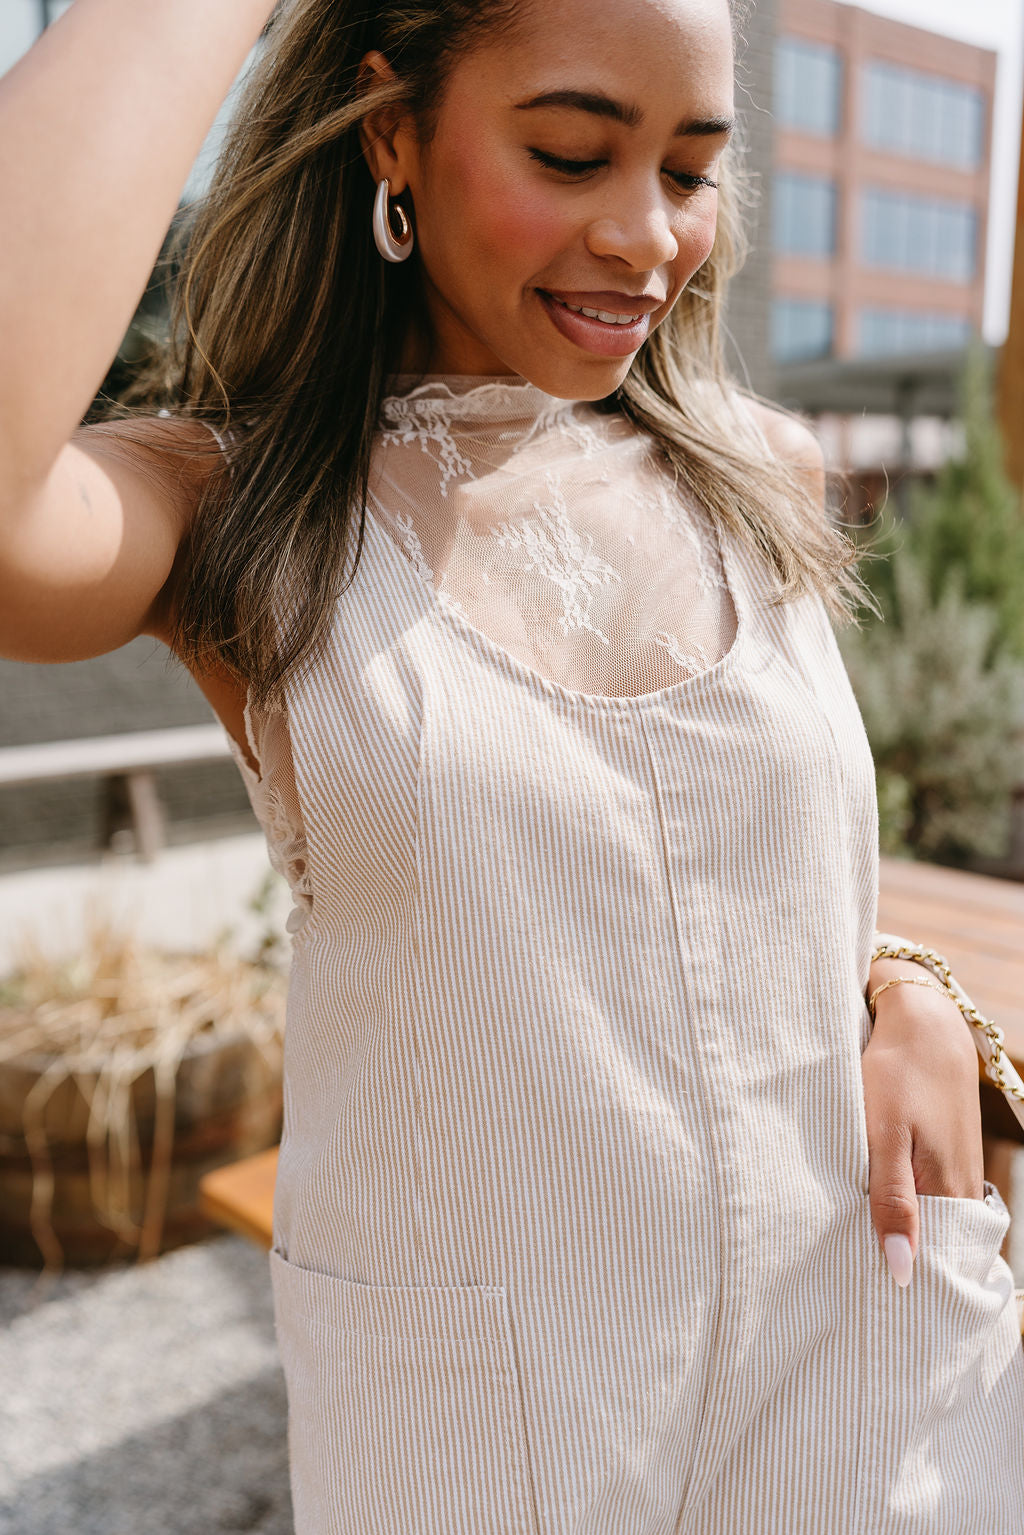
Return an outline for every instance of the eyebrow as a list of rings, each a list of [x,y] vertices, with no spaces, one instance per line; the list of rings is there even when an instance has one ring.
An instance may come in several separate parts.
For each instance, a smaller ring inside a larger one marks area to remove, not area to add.
[[[548,91],[516,104],[515,110],[532,110],[544,108],[561,108],[582,111],[598,117],[611,120],[630,128],[638,127],[645,118],[641,108],[634,104],[620,102],[602,92],[567,89],[556,89]],[[703,137],[731,135],[736,121],[730,117],[713,117],[704,119],[684,119],[674,130],[675,137]]]

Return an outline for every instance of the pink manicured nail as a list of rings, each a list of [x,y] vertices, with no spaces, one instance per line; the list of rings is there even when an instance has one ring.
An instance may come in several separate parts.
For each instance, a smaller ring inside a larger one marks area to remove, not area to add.
[[[883,1246],[887,1262],[897,1285],[906,1288],[910,1282],[913,1264],[913,1256],[909,1240],[906,1236],[898,1234],[890,1234],[884,1240]]]

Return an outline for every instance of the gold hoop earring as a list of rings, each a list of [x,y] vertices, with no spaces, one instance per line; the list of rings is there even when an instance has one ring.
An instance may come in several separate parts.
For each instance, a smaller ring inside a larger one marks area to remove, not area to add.
[[[403,208],[397,202],[391,203],[389,181],[384,177],[378,184],[373,213],[373,230],[376,246],[382,258],[391,263],[401,263],[411,255],[414,243],[414,235],[410,221]],[[399,233],[395,235],[391,223],[391,211],[392,205],[399,219]]]

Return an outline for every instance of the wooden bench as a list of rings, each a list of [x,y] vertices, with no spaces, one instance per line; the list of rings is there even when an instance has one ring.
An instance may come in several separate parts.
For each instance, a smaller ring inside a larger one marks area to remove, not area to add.
[[[157,769],[218,761],[231,756],[228,740],[220,723],[145,731],[0,749],[0,788],[82,778],[98,778],[105,784],[104,838],[107,842],[125,817],[133,827],[136,850],[143,861],[152,862],[166,843],[166,828],[155,777]]]
[[[1019,1070],[1024,1070],[1024,885],[922,864],[882,860],[878,929],[926,942],[943,954],[977,1006],[1003,1028],[1008,1050]],[[276,1148],[207,1174],[201,1182],[201,1201],[204,1214],[268,1249],[271,1245],[274,1184],[278,1155]],[[986,1080],[979,1055],[985,1135],[986,1173],[1010,1202],[1013,1156],[1023,1137],[1001,1094]]]
[[[200,1182],[200,1208],[205,1216],[269,1250],[272,1244],[273,1201],[279,1149],[275,1147],[205,1174]]]

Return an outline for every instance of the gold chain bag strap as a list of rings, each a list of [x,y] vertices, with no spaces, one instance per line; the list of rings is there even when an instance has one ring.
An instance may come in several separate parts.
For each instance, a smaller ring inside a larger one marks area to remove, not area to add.
[[[985,1065],[986,1075],[1004,1094],[1019,1124],[1024,1130],[1024,1084],[1005,1050],[1003,1031],[982,1015],[953,975],[946,960],[934,950],[913,942],[886,934],[877,934],[879,941],[873,950],[872,961],[882,958],[907,959],[920,963],[934,974],[950,994],[971,1027],[977,1048]]]
[[[1024,1083],[1005,1050],[1003,1032],[996,1024],[982,1015],[952,973],[947,961],[934,950],[896,936],[880,933],[871,959],[889,958],[913,960],[924,966],[939,980],[955,1002],[971,1027],[976,1046],[985,1065],[986,1076],[1002,1091],[1019,1124],[1024,1130]],[[1015,1293],[1019,1323],[1024,1333],[1024,1289],[1016,1288]]]

